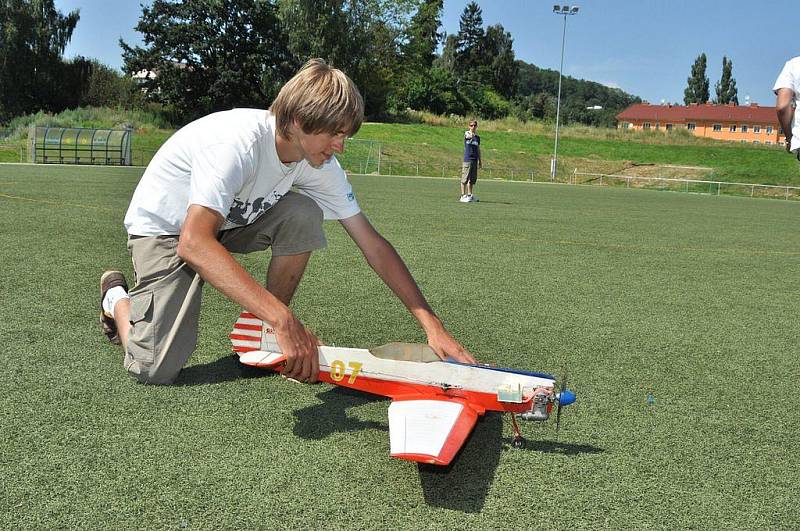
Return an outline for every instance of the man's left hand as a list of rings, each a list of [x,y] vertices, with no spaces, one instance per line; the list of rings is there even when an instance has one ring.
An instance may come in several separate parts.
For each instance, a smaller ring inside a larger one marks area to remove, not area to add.
[[[428,336],[428,344],[439,357],[444,360],[448,359],[467,364],[475,364],[477,363],[473,356],[456,340],[445,330],[442,329],[441,331]]]

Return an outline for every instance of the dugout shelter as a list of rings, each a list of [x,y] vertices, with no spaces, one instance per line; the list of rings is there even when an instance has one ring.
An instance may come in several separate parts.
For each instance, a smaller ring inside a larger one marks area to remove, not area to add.
[[[112,165],[128,166],[132,164],[131,151],[132,128],[113,129],[70,128],[35,126],[30,128],[29,137],[29,162],[47,164],[67,164]]]

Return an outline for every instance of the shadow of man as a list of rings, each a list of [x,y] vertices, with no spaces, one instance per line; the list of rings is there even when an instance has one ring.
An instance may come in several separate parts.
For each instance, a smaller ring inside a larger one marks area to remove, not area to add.
[[[263,369],[249,366],[239,363],[237,355],[228,355],[208,363],[189,366],[182,369],[175,384],[181,386],[187,386],[213,384],[241,379],[256,378],[275,375],[276,373]]]

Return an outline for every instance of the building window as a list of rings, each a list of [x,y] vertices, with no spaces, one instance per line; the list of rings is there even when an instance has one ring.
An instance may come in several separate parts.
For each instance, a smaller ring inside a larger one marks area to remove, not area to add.
[[[761,143],[757,140],[753,140],[753,144],[758,145],[756,144],[760,144]]]
[[[771,145],[772,143],[772,141],[768,140],[766,141],[765,142],[766,145]]]
[[[738,127],[734,124],[731,124],[729,127],[729,132],[736,132],[737,128]]]
[[[687,129],[691,131],[695,130],[696,128],[696,124],[694,123],[688,123],[687,125]]]
[[[714,124],[713,127],[713,131],[716,132],[721,132],[722,128],[722,125],[720,124]]]
[[[760,125],[757,125],[753,126],[753,132],[756,134],[760,134],[761,130],[761,126]]]
[[[658,122],[656,122],[655,127],[656,130],[659,130],[660,128],[660,123]]]
[[[666,124],[666,126],[665,126],[667,131],[672,131],[673,127],[673,124]]]
[[[767,126],[766,129],[766,134],[772,134],[773,132],[773,127],[771,126]]]
[[[649,122],[644,122],[643,125],[643,129],[650,129],[651,125]]]
[[[739,141],[741,142],[740,143],[744,144],[748,142],[747,141],[743,139]]]
[[[741,128],[741,132],[743,133],[747,133],[748,131],[748,125],[742,125]]]
[[[779,135],[783,135],[784,133],[782,127],[779,127],[778,132]]]

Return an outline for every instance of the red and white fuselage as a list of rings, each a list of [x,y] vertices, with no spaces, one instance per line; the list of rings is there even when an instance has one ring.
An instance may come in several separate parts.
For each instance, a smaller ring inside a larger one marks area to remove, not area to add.
[[[530,411],[534,394],[544,391],[552,393],[555,381],[551,375],[442,361],[425,345],[396,343],[373,349],[319,346],[319,381],[392,398],[389,413],[391,456],[400,458],[441,465],[449,464],[473,428],[478,417],[489,411],[520,413]],[[271,328],[252,314],[241,313],[230,336],[241,363],[282,372],[285,360]]]

